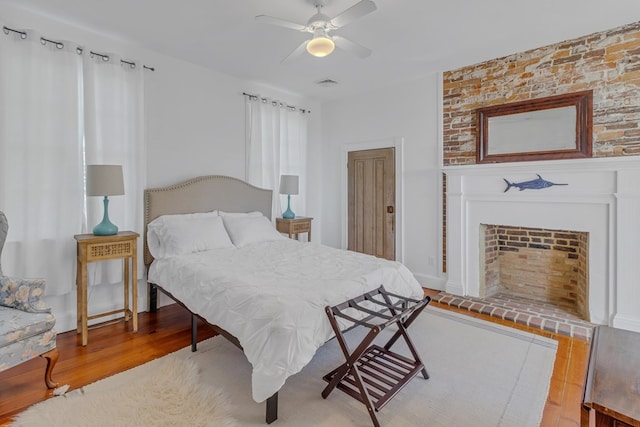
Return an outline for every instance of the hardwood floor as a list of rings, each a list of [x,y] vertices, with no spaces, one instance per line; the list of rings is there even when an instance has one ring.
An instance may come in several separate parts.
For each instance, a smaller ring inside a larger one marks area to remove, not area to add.
[[[129,324],[122,321],[109,323],[94,329],[90,329],[87,347],[81,347],[81,336],[72,331],[59,334],[57,340],[60,358],[53,372],[53,380],[61,385],[69,384],[72,390],[160,357],[190,345],[190,335],[191,316],[186,310],[177,304],[161,308],[157,313],[139,313],[138,333],[129,333]],[[45,359],[35,358],[0,374],[0,426],[6,425],[13,416],[33,404],[51,396],[52,392],[46,389],[44,381]],[[201,324],[198,329],[199,341],[215,335],[210,327]]]
[[[178,304],[163,307],[156,313],[140,313],[138,333],[129,333],[129,325],[123,322],[112,323],[90,330],[88,346],[80,347],[80,336],[73,331],[58,335],[57,345],[60,352],[60,357],[52,378],[60,384],[68,384],[75,389],[173,352],[190,344],[190,314]],[[550,390],[541,426],[579,426],[580,405],[589,348],[589,342],[517,325],[506,321],[464,311],[469,315],[542,335],[558,340],[559,344]],[[51,396],[44,384],[45,360],[37,358],[18,366],[0,373],[0,426],[8,425],[14,415],[30,406]],[[198,333],[199,340],[214,336],[213,331],[205,325],[200,325]],[[435,304],[439,307],[456,311],[461,310]],[[425,291],[428,295],[438,291]]]

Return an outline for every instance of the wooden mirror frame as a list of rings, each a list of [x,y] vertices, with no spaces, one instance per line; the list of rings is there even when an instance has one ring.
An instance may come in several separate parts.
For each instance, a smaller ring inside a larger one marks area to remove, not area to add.
[[[476,139],[476,163],[492,163],[579,158],[588,158],[592,156],[592,114],[593,109],[592,90],[566,94],[482,108],[476,110],[476,122],[477,126]],[[574,106],[576,110],[576,118],[575,147],[568,149],[538,151],[534,150],[510,153],[489,154],[490,141],[489,128],[489,119],[495,117],[570,106]]]

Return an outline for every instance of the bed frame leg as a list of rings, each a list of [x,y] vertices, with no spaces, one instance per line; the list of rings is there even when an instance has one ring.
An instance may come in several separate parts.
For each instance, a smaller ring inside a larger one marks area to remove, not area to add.
[[[148,291],[149,297],[149,312],[157,312],[157,286],[153,284],[149,283],[149,287]]]
[[[191,351],[193,352],[197,351],[197,327],[198,319],[196,315],[192,314],[191,337]]]
[[[266,424],[270,424],[276,420],[278,416],[278,394],[277,392],[267,399],[266,404]]]

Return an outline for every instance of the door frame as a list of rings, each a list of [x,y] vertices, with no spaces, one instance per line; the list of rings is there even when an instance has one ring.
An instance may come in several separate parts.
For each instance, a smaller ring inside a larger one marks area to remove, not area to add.
[[[386,139],[376,140],[353,143],[347,143],[343,145],[341,159],[343,166],[341,169],[341,222],[342,225],[341,240],[342,249],[348,248],[348,173],[347,168],[349,152],[385,148],[395,148],[394,156],[395,164],[395,246],[396,260],[402,263],[404,262],[404,229],[403,224],[404,220],[403,165],[403,152],[404,138],[400,137],[394,137]]]

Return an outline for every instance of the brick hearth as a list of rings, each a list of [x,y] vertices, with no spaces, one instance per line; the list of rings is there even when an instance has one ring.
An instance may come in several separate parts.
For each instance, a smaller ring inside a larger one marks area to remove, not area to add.
[[[559,308],[555,305],[510,295],[498,294],[484,298],[462,297],[444,292],[440,293],[432,297],[432,301],[474,312],[479,313],[552,332],[583,339],[590,339],[594,325],[581,319],[577,313],[564,309]]]

